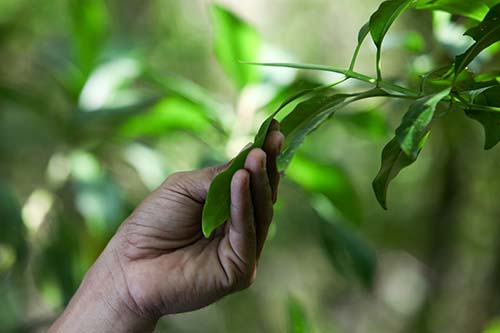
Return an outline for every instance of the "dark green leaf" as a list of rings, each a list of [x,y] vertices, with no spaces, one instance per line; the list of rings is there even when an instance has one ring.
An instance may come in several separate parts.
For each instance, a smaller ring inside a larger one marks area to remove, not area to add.
[[[463,54],[459,55],[455,58],[455,73],[456,75],[466,68],[469,63],[483,50],[496,42],[500,41],[500,3],[492,7],[482,22],[476,26],[468,30],[465,34],[471,37],[475,40],[475,43],[466,50]]]
[[[281,122],[280,129],[285,136],[285,142],[282,152],[279,157],[279,165],[282,170],[286,169],[296,151],[307,135],[315,129],[326,119],[331,116],[335,109],[344,102],[349,95],[345,94],[337,94],[330,96],[318,95],[298,104],[293,111],[288,114]]]
[[[485,135],[485,149],[492,149],[500,140],[500,112],[490,112],[476,109],[473,107],[470,109],[466,110],[466,115],[471,118],[476,120],[484,127]],[[480,93],[474,100],[474,104],[482,105],[500,107],[500,86],[496,86]]]
[[[439,10],[451,13],[452,14],[459,15],[471,18],[478,21],[482,20],[488,11],[488,5],[485,3],[488,1],[472,0],[418,0],[414,5],[415,8],[421,10]]]
[[[396,131],[396,136],[401,147],[407,156],[414,160],[416,159],[420,149],[422,141],[428,132],[431,121],[432,121],[437,104],[446,96],[450,93],[451,88],[447,88],[439,93],[421,98],[412,103],[408,111],[404,116],[401,124]]]
[[[415,160],[407,156],[401,149],[397,137],[394,137],[384,148],[382,152],[382,157],[381,166],[379,171],[372,184],[377,200],[384,209],[387,209],[386,199],[388,187],[390,183],[399,173],[402,169],[412,164]],[[421,142],[421,149],[426,139],[425,136]]]
[[[311,325],[305,310],[302,305],[296,298],[289,296],[287,303],[287,316],[288,320],[287,331],[289,333],[311,333]]]
[[[378,96],[384,96],[388,94],[383,90],[376,88],[365,92],[351,95],[347,94],[336,94],[329,96],[322,95],[314,96],[307,100],[297,105],[294,110],[287,115],[281,122],[280,130],[285,136],[285,142],[282,152],[278,158],[278,163],[280,170],[286,169],[298,147],[301,145],[306,136],[317,128],[326,120],[332,116],[336,110],[345,106],[355,101],[360,99]]]
[[[356,232],[341,222],[335,214],[335,210],[330,203],[320,196],[313,199],[313,206],[322,219],[320,222],[320,233],[322,244],[330,262],[336,271],[345,278],[358,280],[368,290],[372,289],[376,270],[376,256],[374,252],[356,233]]]
[[[373,13],[370,18],[369,25],[370,33],[374,42],[376,46],[380,49],[384,38],[389,29],[399,15],[407,8],[408,8],[412,0],[389,0],[383,2],[379,7],[376,12]]]
[[[214,46],[216,55],[219,62],[228,75],[232,78],[239,88],[241,88],[250,83],[254,82],[259,77],[257,69],[251,66],[244,65],[239,61],[253,61],[257,60],[259,50],[260,42],[259,36],[256,31],[241,19],[219,5],[212,5],[212,14],[215,32],[214,39]]]
[[[316,193],[320,193],[327,197],[331,202],[340,212],[345,219],[354,224],[359,225],[362,220],[362,209],[360,199],[348,174],[336,164],[328,163],[321,163],[305,157],[298,153],[288,167],[286,175],[306,190]]]

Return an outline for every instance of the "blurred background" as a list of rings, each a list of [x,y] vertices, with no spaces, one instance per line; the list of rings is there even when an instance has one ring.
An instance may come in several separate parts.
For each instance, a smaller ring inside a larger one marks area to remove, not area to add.
[[[123,220],[141,200],[172,172],[203,167],[229,159],[251,140],[261,121],[284,99],[296,91],[339,79],[338,75],[243,65],[238,60],[318,63],[347,68],[357,41],[357,32],[379,5],[379,0],[287,0],[265,1],[69,0],[63,1],[1,0],[0,5],[0,257],[0,332],[43,332],[64,308],[88,269]],[[274,223],[261,261],[257,281],[249,290],[230,296],[200,311],[163,318],[158,325],[157,332],[489,332],[497,332],[500,313],[500,153],[500,146],[484,152],[482,127],[459,112],[442,113],[418,162],[402,172],[389,189],[389,211],[379,208],[370,185],[379,168],[381,148],[389,141],[408,104],[379,99],[350,106],[340,112],[307,139],[288,170],[281,187]],[[460,35],[475,21],[446,13],[410,10],[399,19],[385,40],[382,66],[385,79],[418,88],[420,74],[447,64],[472,41]],[[373,42],[365,41],[355,70],[371,75],[375,74]],[[499,67],[498,47],[493,47],[471,66],[475,70]],[[349,92],[367,87],[348,80],[337,89]]]

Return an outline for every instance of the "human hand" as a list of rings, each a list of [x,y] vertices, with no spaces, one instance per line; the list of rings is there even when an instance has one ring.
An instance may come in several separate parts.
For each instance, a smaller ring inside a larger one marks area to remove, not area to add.
[[[276,165],[276,159],[284,140],[277,122],[273,120],[263,149],[252,149],[247,158],[244,168],[234,174],[231,185],[231,219],[215,230],[209,239],[203,237],[201,229],[201,218],[203,206],[211,180],[228,165],[172,174],[155,192],[146,198],[120,228],[89,272],[68,307],[51,329],[63,332],[72,327],[71,331],[90,331],[94,330],[107,331],[152,330],[159,317],[163,315],[194,310],[208,305],[228,294],[248,287],[255,280],[256,268],[273,214],[273,204],[276,200],[279,177]]]

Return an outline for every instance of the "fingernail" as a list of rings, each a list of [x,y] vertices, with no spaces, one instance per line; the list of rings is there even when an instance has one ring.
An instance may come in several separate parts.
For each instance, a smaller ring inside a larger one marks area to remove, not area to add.
[[[265,154],[261,162],[261,168],[264,169],[266,168],[267,157]]]

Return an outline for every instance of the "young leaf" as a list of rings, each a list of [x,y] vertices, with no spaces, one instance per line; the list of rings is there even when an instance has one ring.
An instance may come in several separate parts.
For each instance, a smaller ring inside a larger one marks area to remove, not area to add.
[[[449,94],[451,89],[447,88],[439,93],[421,98],[415,101],[410,107],[408,111],[404,116],[401,124],[396,130],[396,136],[401,147],[407,156],[414,160],[416,159],[419,152],[422,139],[426,136],[437,105],[443,98]]]
[[[370,33],[374,42],[378,49],[380,49],[384,38],[389,29],[398,16],[407,8],[408,8],[412,0],[389,0],[383,2],[379,7],[376,12],[372,14],[369,21],[369,25]]]
[[[485,149],[492,149],[500,140],[500,112],[492,112],[475,109],[473,105],[470,109],[466,110],[466,115],[471,118],[476,120],[484,127],[485,135]],[[500,106],[500,85],[492,88],[488,89],[477,96],[474,101],[477,105]]]
[[[321,196],[318,196],[313,199],[312,205],[321,218],[320,225],[320,230],[321,244],[327,256],[334,269],[345,278],[351,280],[358,280],[368,290],[372,289],[377,265],[375,253],[357,233],[339,220],[335,213],[335,209],[330,202]]]
[[[257,80],[259,76],[257,69],[251,66],[246,66],[239,61],[256,61],[260,46],[260,39],[258,34],[254,29],[241,19],[219,5],[212,5],[212,14],[215,33],[213,42],[217,59],[225,71],[233,80],[240,89],[244,86]]]
[[[325,164],[303,156],[298,153],[288,167],[286,175],[303,188],[314,193],[322,193],[335,206],[345,219],[358,226],[362,220],[361,202],[352,182],[347,173],[337,165],[331,163]]]
[[[490,9],[483,21],[476,26],[468,30],[465,34],[471,37],[475,40],[475,43],[466,50],[463,54],[459,55],[455,58],[455,75],[457,75],[466,68],[469,63],[483,50],[496,42],[500,41],[500,3]]]
[[[386,199],[388,187],[390,183],[399,173],[403,169],[411,164],[416,160],[407,156],[401,149],[397,137],[394,137],[384,148],[382,152],[381,165],[380,169],[372,184],[377,200],[384,209],[387,209]],[[420,150],[425,142],[426,138],[425,136],[420,143]]]

